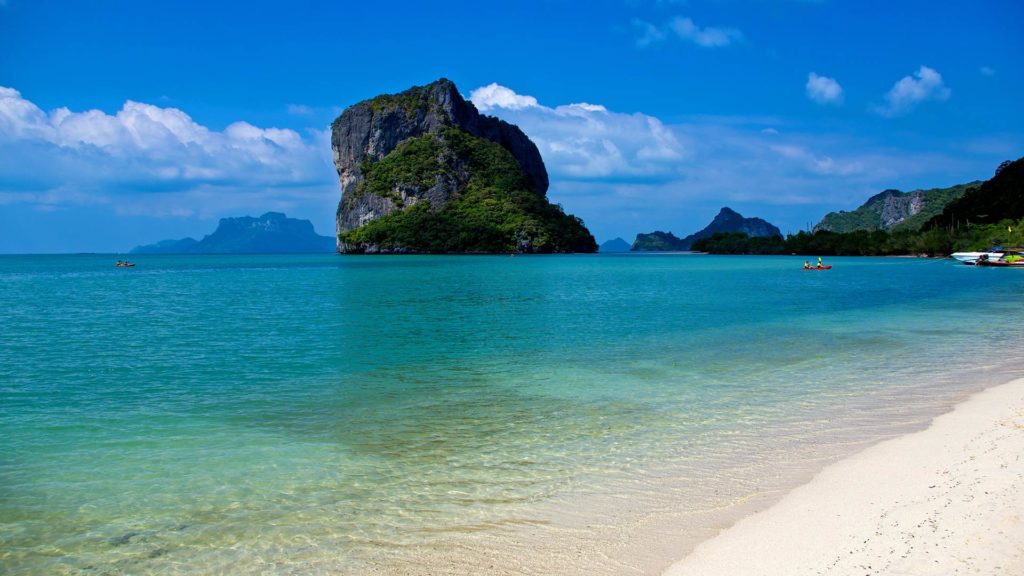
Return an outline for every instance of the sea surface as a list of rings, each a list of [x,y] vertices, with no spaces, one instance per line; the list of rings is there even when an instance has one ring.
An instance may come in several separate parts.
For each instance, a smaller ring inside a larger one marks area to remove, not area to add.
[[[136,269],[115,269],[113,255],[0,256],[0,574],[647,574],[657,570],[737,515],[784,492],[824,464],[871,442],[926,425],[929,418],[980,387],[1018,375],[1024,270],[976,269],[940,259],[833,258],[830,272],[800,270],[804,258],[631,254],[560,256],[138,256]]]

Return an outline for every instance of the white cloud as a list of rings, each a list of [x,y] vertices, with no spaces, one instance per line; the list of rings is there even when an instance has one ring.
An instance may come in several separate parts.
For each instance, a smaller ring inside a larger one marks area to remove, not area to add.
[[[535,97],[529,96],[521,96],[510,89],[495,83],[490,84],[471,91],[470,98],[479,110],[484,111],[494,108],[504,108],[514,110],[519,110],[525,108],[537,107],[538,103]]]
[[[988,66],[983,66],[979,69],[979,73],[985,76],[993,76],[996,74],[996,70]]]
[[[809,73],[807,82],[805,86],[807,95],[810,99],[819,104],[841,104],[843,100],[843,91],[841,86],[835,79],[824,76],[820,76],[813,72]]]
[[[743,35],[739,30],[727,27],[700,27],[691,19],[687,17],[675,17],[660,27],[643,20],[635,19],[633,23],[640,33],[636,40],[637,45],[642,47],[661,42],[673,35],[682,40],[692,42],[702,47],[723,47],[741,39]]]
[[[504,86],[491,84],[472,91],[470,98],[481,111],[495,114],[522,127],[538,146],[550,171],[554,174],[586,179],[614,177],[645,177],[664,172],[675,162],[686,155],[686,149],[679,139],[656,118],[641,114],[626,114],[611,112],[603,106],[583,102],[552,107],[542,106],[533,96],[521,95]]]
[[[906,76],[896,82],[885,96],[886,104],[875,108],[876,112],[887,117],[897,116],[908,112],[921,102],[929,100],[943,101],[950,97],[951,91],[944,84],[941,76],[936,70],[922,65],[913,76]]]
[[[231,205],[275,191],[280,198],[305,198],[314,187],[322,193],[336,193],[331,172],[322,149],[327,137],[314,131],[305,137],[290,129],[261,128],[245,122],[236,122],[217,132],[195,122],[189,115],[178,109],[128,101],[114,115],[98,110],[75,112],[63,107],[47,113],[12,88],[0,87],[0,193],[4,193],[0,203],[25,202],[51,206],[62,204],[113,203],[123,210],[145,211],[151,205],[154,213],[175,213],[184,210],[213,210],[216,204]],[[197,198],[203,199],[203,205],[194,205]]]

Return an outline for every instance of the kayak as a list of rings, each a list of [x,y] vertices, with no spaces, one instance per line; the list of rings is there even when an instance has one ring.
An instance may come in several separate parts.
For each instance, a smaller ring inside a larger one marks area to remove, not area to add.
[[[803,270],[830,270],[832,267],[832,265],[828,265],[824,266],[818,266],[806,268],[803,268]]]

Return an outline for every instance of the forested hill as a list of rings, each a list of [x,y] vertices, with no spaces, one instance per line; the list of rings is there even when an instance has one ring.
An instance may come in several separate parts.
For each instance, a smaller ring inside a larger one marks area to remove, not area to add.
[[[984,250],[994,245],[1024,246],[1024,158],[1001,163],[991,179],[965,192],[962,197],[949,203],[940,213],[929,220],[918,230],[899,228],[891,230],[858,230],[842,233],[822,229],[812,233],[803,232],[783,238],[754,238],[742,233],[721,233],[695,243],[693,249],[715,253],[755,254],[852,255],[883,255],[922,254],[934,256],[948,255],[953,252]]]
[[[940,213],[951,202],[963,196],[968,190],[978,187],[982,182],[977,181],[945,188],[939,188],[906,192],[890,189],[873,196],[855,210],[832,212],[828,214],[814,227],[814,231],[824,230],[842,233],[852,232],[858,230],[870,231],[879,230],[919,230],[924,223]]]

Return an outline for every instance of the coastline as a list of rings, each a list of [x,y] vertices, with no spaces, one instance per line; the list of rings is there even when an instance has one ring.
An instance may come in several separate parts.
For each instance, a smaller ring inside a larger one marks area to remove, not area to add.
[[[977,392],[933,420],[926,429],[885,440],[824,468],[811,481],[792,490],[773,506],[745,517],[702,544],[662,573],[666,576],[737,574],[760,576],[815,574],[1022,574],[1024,568],[1024,458],[1024,377]]]

